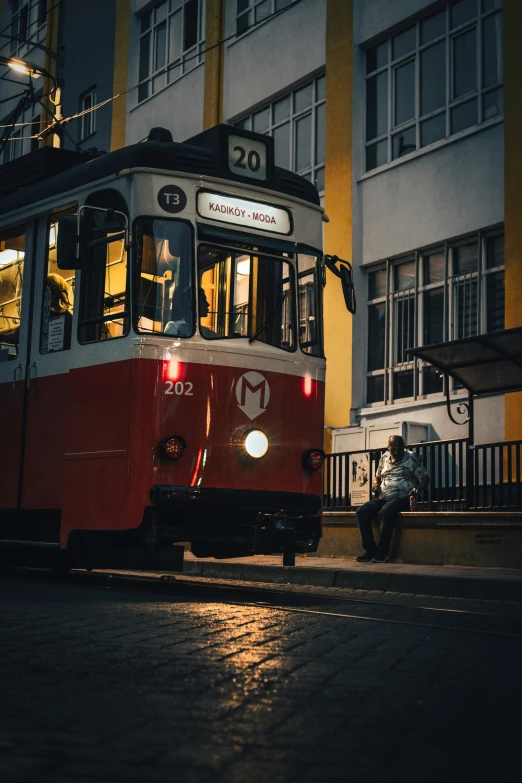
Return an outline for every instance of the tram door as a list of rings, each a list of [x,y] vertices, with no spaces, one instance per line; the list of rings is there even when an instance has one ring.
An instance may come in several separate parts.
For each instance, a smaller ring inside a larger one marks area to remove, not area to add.
[[[29,355],[28,340],[31,317],[31,298],[32,276],[36,231],[36,224],[27,224],[0,232],[0,425],[1,437],[0,460],[0,509],[15,509],[19,507],[25,403],[26,397],[25,390]]]
[[[62,505],[63,479],[63,462],[67,424],[67,402],[69,395],[69,372],[74,349],[73,328],[75,301],[75,272],[71,270],[58,270],[56,263],[56,222],[52,219],[39,221],[33,288],[33,308],[29,346],[30,353],[27,370],[23,471],[23,483],[21,495],[21,509],[59,510]]]

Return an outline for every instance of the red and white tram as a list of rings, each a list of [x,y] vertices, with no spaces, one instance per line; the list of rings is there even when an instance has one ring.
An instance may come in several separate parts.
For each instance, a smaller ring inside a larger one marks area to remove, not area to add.
[[[322,211],[316,189],[307,180],[275,166],[272,139],[222,125],[182,143],[174,143],[167,131],[155,128],[148,140],[84,163],[62,150],[46,149],[5,165],[0,190],[0,407],[2,442],[0,453],[0,547],[12,561],[39,562],[45,556],[70,567],[134,565],[181,567],[184,541],[196,556],[224,557],[278,552],[290,563],[294,554],[316,551],[321,534],[321,479],[325,364],[322,339]],[[351,287],[349,265],[341,263],[345,295],[350,306]]]

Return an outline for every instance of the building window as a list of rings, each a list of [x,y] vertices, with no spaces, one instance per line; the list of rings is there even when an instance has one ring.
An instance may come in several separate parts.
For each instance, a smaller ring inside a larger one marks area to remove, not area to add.
[[[371,170],[503,114],[502,67],[502,23],[501,0],[459,0],[422,19],[366,51],[366,171]]]
[[[409,356],[407,349],[504,329],[504,235],[497,230],[482,233],[426,250],[422,250],[397,260],[390,260],[380,267],[368,272],[368,316],[367,403],[392,403],[398,399],[418,399],[443,391],[442,379],[435,368]],[[450,381],[453,390],[458,387]]]
[[[12,127],[9,138],[4,148],[3,153],[0,153],[0,163],[6,163],[20,157],[39,148],[40,144],[38,136],[42,129],[41,124],[41,117],[40,113],[36,114],[37,106],[28,106],[17,119],[16,125]],[[10,121],[9,115],[1,120],[0,125],[8,125]],[[40,91],[35,97],[35,100],[42,96]]]
[[[47,0],[12,0],[11,22],[10,31],[11,41],[9,42],[11,55],[22,57],[30,50],[33,42],[40,43],[45,43],[47,14]]]
[[[205,44],[205,0],[164,0],[140,18],[139,84],[138,91],[138,101],[142,101],[178,79],[203,61]]]
[[[92,110],[97,102],[97,96],[96,89],[92,88],[80,97],[80,112],[82,113],[80,117],[80,135],[79,140],[81,141],[92,135],[96,130],[96,110]]]
[[[325,75],[308,82],[303,86],[252,114],[234,123],[239,127],[274,137],[275,161],[276,165],[293,171],[303,176],[314,184],[320,192],[324,190],[325,136]]]
[[[297,0],[236,0],[236,34],[240,35],[245,32],[251,27],[263,21],[284,8],[294,3]]]

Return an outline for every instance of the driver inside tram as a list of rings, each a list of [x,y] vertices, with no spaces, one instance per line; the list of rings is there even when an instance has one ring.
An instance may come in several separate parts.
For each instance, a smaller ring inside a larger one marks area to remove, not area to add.
[[[198,290],[198,303],[200,326],[200,331],[203,337],[210,339],[220,337],[215,331],[201,323],[201,320],[205,318],[209,315],[210,307],[205,291],[201,285]]]
[[[190,290],[177,287],[174,292],[172,300],[172,319],[165,326],[164,333],[175,336],[189,336],[192,332],[190,298]],[[200,321],[208,316],[210,305],[203,287],[198,287],[198,303],[199,317]],[[215,331],[200,323],[200,331],[203,336],[211,339],[219,336]]]

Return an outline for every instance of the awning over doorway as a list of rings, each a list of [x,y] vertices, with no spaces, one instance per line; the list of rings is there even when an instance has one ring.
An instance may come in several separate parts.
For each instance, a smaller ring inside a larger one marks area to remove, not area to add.
[[[512,392],[522,390],[522,326],[512,329],[455,340],[449,342],[430,345],[407,350],[408,355],[424,360],[457,380],[474,395]]]

